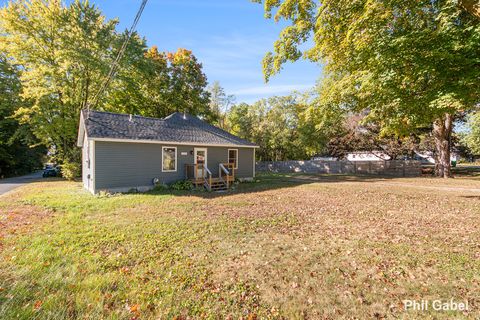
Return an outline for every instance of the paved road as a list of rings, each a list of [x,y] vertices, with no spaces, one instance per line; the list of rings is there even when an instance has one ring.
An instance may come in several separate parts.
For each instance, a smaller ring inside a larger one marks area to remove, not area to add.
[[[0,195],[2,195],[16,188],[42,178],[42,171],[38,171],[36,172],[28,175],[17,177],[4,179],[0,179]]]

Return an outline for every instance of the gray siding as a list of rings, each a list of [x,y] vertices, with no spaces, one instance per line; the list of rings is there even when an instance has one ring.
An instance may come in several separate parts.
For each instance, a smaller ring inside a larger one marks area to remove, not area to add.
[[[88,178],[89,171],[88,164],[88,139],[87,141],[86,135],[84,135],[84,139],[82,147],[82,180],[83,186],[87,189],[89,189]]]
[[[253,177],[254,163],[253,152],[253,148],[217,147],[207,147],[207,166],[212,172],[213,176],[218,176],[218,172],[219,164],[228,162],[228,149],[238,149],[238,167],[235,172],[235,176],[239,178],[249,178]],[[192,155],[191,164],[194,161]],[[190,149],[193,150],[193,145]]]
[[[183,179],[185,178],[185,164],[193,164],[194,160],[193,151],[196,146],[192,146],[140,143],[116,142],[109,142],[95,141],[95,192],[102,190],[109,190],[126,188],[143,187],[152,186],[152,178],[159,178],[163,183],[168,183]],[[239,155],[239,162],[235,177],[244,178],[248,178],[253,177],[254,165],[253,148],[231,148],[238,149]],[[208,147],[198,146],[198,148],[207,148],[207,165],[214,176],[218,176],[218,167],[220,163],[228,161],[228,147]],[[162,146],[172,146],[177,147],[177,172],[162,172]],[[182,156],[182,152],[187,154]]]
[[[239,178],[250,178],[254,176],[254,168],[255,164],[254,157],[254,149],[252,148],[239,148],[238,162],[238,168],[236,174]]]

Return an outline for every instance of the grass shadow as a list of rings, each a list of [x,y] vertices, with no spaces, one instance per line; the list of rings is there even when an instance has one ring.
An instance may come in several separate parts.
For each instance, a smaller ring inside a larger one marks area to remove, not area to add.
[[[287,174],[273,173],[263,173],[257,175],[253,182],[242,182],[237,184],[229,190],[217,192],[209,192],[205,190],[177,191],[168,189],[148,191],[144,193],[138,193],[145,195],[153,195],[196,196],[209,199],[233,196],[239,194],[243,194],[260,192],[285,188],[291,188],[296,186],[317,183],[334,183],[373,182],[384,181],[390,179],[399,179],[398,177],[373,175],[354,175],[332,174],[317,174],[291,173]]]
[[[56,182],[65,180],[64,178],[58,177],[43,177],[42,175],[42,171],[38,172],[27,175],[15,177],[11,177],[2,179],[0,179],[0,185],[11,184],[25,184],[35,182]]]
[[[480,196],[468,195],[464,196],[460,196],[461,198],[472,199],[480,200]]]

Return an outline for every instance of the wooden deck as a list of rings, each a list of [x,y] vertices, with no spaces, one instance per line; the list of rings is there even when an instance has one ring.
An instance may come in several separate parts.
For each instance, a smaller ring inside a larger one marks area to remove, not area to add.
[[[231,187],[231,186],[235,180],[235,170],[233,164],[219,164],[218,177],[213,177],[212,173],[206,166],[195,164],[185,164],[185,175],[186,179],[192,182],[195,187],[205,186],[209,191],[221,190],[225,190]]]
[[[195,185],[200,185],[205,183],[205,179],[201,178],[193,178],[189,180]],[[216,177],[212,177],[210,181],[211,181],[213,185],[215,183],[226,182],[227,180],[227,179],[223,179]],[[233,179],[228,177],[228,182],[233,182]]]

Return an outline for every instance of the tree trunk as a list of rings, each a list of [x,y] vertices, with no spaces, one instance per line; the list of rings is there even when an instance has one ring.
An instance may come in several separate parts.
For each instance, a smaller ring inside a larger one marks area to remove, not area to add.
[[[433,133],[435,144],[436,153],[435,162],[435,172],[437,176],[445,178],[452,178],[451,169],[450,154],[452,126],[453,122],[453,118],[451,114],[445,114],[443,117],[436,120],[433,125]]]
[[[480,3],[476,0],[459,0],[458,3],[460,7],[469,13],[477,17],[478,18],[480,18]]]

